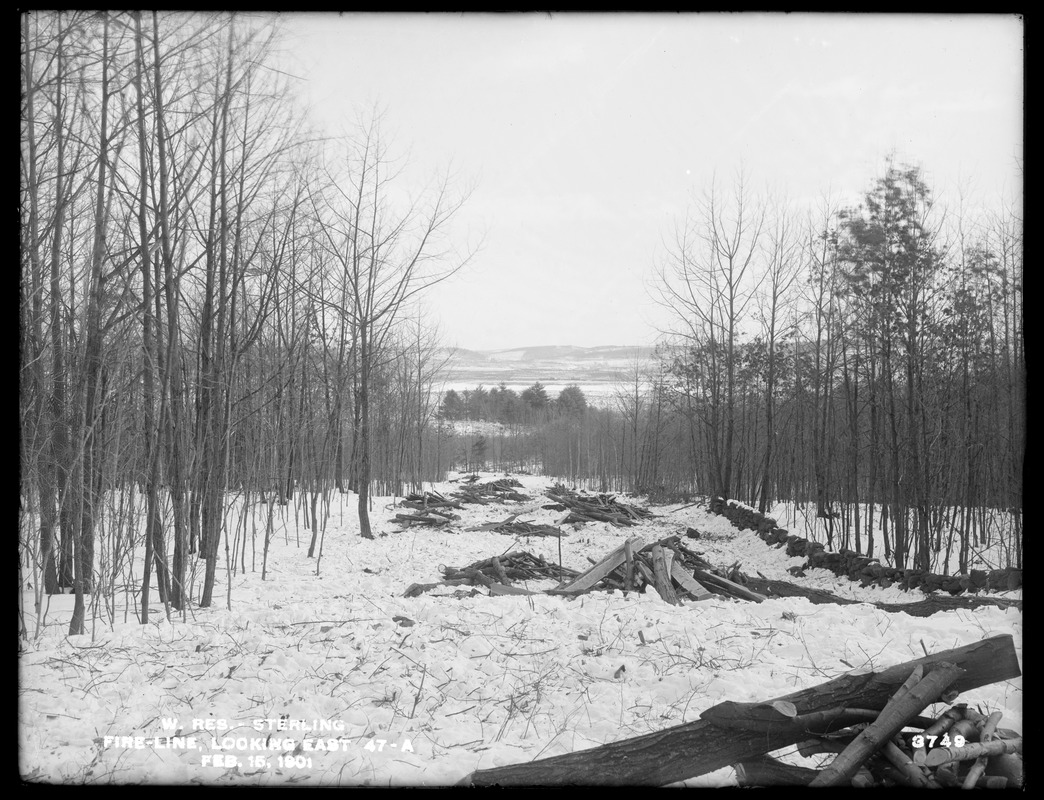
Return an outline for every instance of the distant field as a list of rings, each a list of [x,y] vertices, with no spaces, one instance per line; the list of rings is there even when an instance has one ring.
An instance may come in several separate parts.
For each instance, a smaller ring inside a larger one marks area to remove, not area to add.
[[[548,347],[489,352],[456,350],[448,363],[443,391],[473,389],[480,385],[488,389],[503,384],[518,393],[539,381],[553,398],[571,383],[578,385],[592,404],[607,405],[630,383],[633,388],[636,361],[640,370],[647,370],[655,364],[652,348],[622,347],[606,347],[592,348]]]

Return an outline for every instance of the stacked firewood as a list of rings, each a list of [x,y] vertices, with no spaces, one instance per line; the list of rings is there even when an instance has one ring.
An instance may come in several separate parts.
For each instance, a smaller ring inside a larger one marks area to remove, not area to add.
[[[638,525],[643,519],[655,516],[648,509],[619,502],[613,495],[606,494],[590,495],[577,493],[559,484],[546,491],[547,496],[556,502],[543,507],[552,510],[566,510],[570,512],[561,522],[608,522],[618,527]]]
[[[488,587],[491,594],[536,594],[531,591],[512,586],[512,580],[570,579],[578,575],[576,571],[545,561],[542,557],[521,551],[474,562],[468,566],[459,568],[446,566],[440,567],[444,577],[441,583],[413,584],[404,592],[404,597],[415,597],[426,591],[442,586],[479,585]]]

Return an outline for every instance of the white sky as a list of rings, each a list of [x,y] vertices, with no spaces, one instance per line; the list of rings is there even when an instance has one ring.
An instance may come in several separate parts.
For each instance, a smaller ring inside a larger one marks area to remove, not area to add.
[[[384,127],[394,133],[393,151],[409,158],[408,180],[425,181],[441,169],[454,169],[460,187],[475,187],[454,228],[461,248],[482,238],[483,246],[466,270],[428,294],[427,304],[447,344],[480,350],[540,345],[652,344],[665,321],[650,297],[649,282],[677,223],[715,174],[724,189],[742,165],[754,189],[783,193],[800,207],[827,195],[852,202],[882,170],[887,153],[922,166],[937,196],[955,201],[958,186],[982,204],[1020,196],[1023,131],[1023,32],[1021,19],[1011,15],[665,14],[428,14],[284,14],[288,47],[317,124],[332,133],[378,103],[385,110]]]

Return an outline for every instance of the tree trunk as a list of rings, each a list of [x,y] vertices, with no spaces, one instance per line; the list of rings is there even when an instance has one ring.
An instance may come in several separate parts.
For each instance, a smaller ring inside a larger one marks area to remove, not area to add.
[[[103,334],[101,323],[101,310],[104,292],[102,270],[106,247],[107,220],[106,187],[108,179],[108,152],[110,145],[108,123],[109,79],[109,64],[108,15],[103,15],[101,66],[102,72],[98,170],[95,203],[95,227],[92,251],[87,321],[85,331],[83,410],[81,418],[83,448],[79,459],[82,463],[80,491],[81,521],[75,554],[74,583],[75,602],[69,629],[70,636],[85,633],[85,594],[92,592],[94,529],[100,473],[100,443],[103,435],[101,385]]]

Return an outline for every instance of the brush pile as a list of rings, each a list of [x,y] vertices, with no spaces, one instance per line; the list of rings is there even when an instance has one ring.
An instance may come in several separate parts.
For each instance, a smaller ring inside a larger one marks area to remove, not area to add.
[[[403,597],[415,597],[426,591],[443,586],[457,586],[462,585],[485,586],[490,589],[490,594],[536,594],[527,590],[512,586],[513,581],[553,579],[561,580],[574,578],[578,572],[546,561],[541,557],[522,551],[518,551],[475,562],[465,567],[440,566],[443,577],[442,583],[412,584],[405,592]]]
[[[685,547],[678,536],[670,536],[646,546],[639,536],[633,536],[589,569],[572,580],[548,591],[551,594],[574,596],[598,588],[642,591],[651,586],[665,602],[678,606],[681,597],[687,596],[695,600],[704,600],[715,594],[759,602],[767,598],[719,574],[723,570],[715,570],[695,552]]]
[[[463,487],[452,495],[458,502],[484,505],[492,503],[503,503],[508,501],[523,502],[531,500],[532,498],[515,490],[522,487],[522,483],[510,477],[479,484],[473,483],[467,487]]]
[[[578,575],[576,571],[547,561],[542,557],[523,551],[518,551],[499,556],[494,556],[488,559],[477,561],[464,568],[444,567],[440,568],[445,580],[451,580],[475,573],[479,573],[490,579],[506,583],[519,580],[570,579]]]
[[[436,491],[431,492],[413,493],[409,495],[399,503],[399,505],[421,511],[426,511],[430,509],[450,508],[459,509],[463,508],[461,502],[448,499]]]
[[[566,510],[570,512],[561,522],[565,523],[576,522],[608,522],[617,527],[638,525],[643,519],[653,517],[653,513],[646,508],[634,506],[619,502],[613,495],[605,494],[592,495],[576,493],[560,484],[557,484],[546,492],[547,496],[555,502],[542,508],[553,510]]]
[[[493,522],[467,528],[466,531],[491,531],[496,533],[523,536],[549,536],[560,537],[568,534],[559,528],[545,525],[536,525],[526,521],[516,521],[518,514],[514,514],[499,522]]]
[[[428,509],[419,511],[415,514],[396,513],[392,521],[406,529],[414,525],[422,525],[432,527],[441,527],[448,526],[451,522],[460,520],[461,516],[436,509]]]

